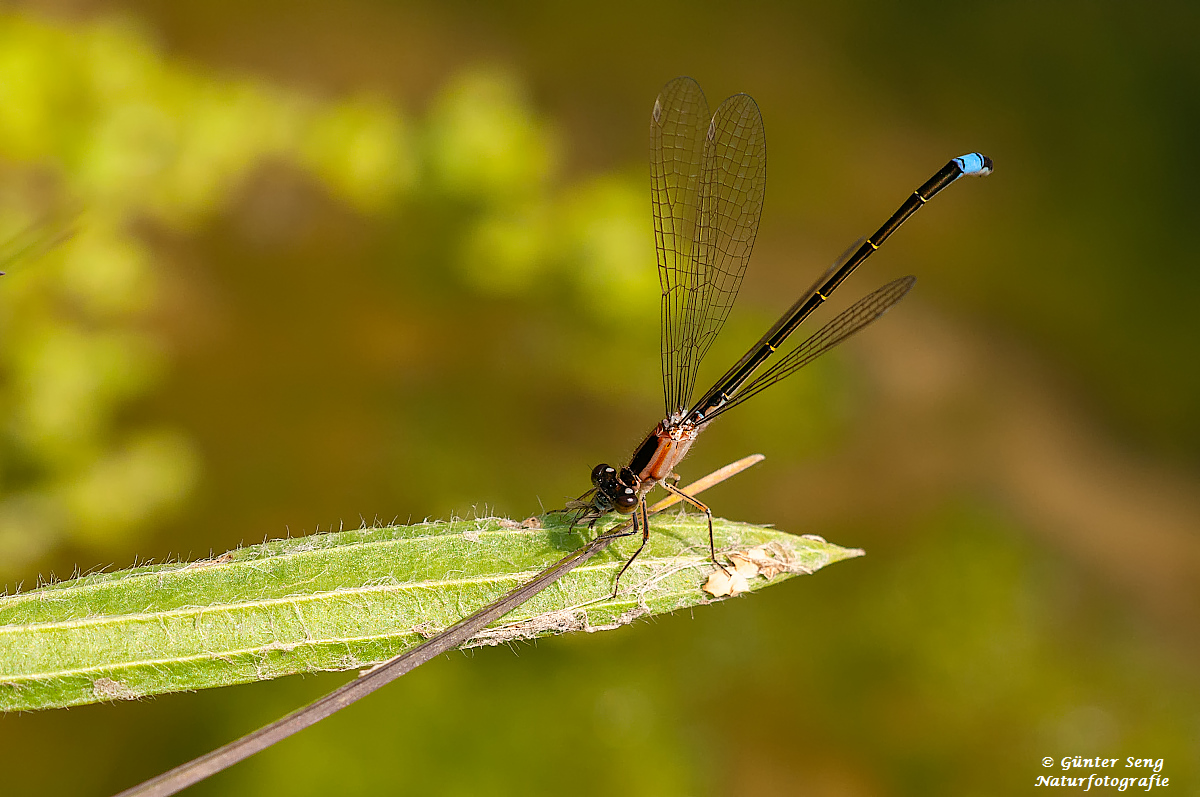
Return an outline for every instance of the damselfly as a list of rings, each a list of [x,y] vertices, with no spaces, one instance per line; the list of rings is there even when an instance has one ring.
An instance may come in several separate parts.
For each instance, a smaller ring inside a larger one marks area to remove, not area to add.
[[[927,201],[963,175],[988,175],[994,166],[989,158],[974,152],[951,160],[911,195],[874,234],[856,243],[803,293],[793,306],[696,402],[691,401],[699,365],[720,330],[738,293],[758,230],[765,192],[765,135],[759,107],[748,94],[728,97],[710,118],[705,96],[693,78],[680,77],[665,85],[655,102],[651,122],[652,203],[661,293],[661,356],[666,415],[639,445],[625,468],[602,464],[592,470],[592,489],[567,506],[577,511],[575,521],[592,523],[610,511],[633,516],[633,533],[642,532],[642,544],[618,574],[617,581],[645,546],[649,533],[645,496],[657,484],[704,512],[708,520],[711,559],[718,564],[712,533],[712,514],[707,505],[678,491],[674,470],[702,430],[718,416],[788,376],[872,322],[905,296],[916,280],[912,275],[894,280],[856,302],[761,373],[755,373],[818,306],[903,223]]]

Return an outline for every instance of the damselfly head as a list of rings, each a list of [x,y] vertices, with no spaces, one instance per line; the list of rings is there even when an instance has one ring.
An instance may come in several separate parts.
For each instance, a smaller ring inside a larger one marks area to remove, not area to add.
[[[607,464],[599,464],[592,470],[592,481],[596,494],[593,500],[593,507],[600,511],[614,510],[622,514],[629,514],[637,507],[639,500],[637,489],[639,485],[639,478],[628,468],[624,467],[618,470]]]

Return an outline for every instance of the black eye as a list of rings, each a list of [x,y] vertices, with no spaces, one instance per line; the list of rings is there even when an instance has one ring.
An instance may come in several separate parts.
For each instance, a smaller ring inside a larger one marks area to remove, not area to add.
[[[599,487],[602,482],[611,482],[616,472],[612,466],[603,463],[596,466],[591,473],[591,480],[594,486]]]

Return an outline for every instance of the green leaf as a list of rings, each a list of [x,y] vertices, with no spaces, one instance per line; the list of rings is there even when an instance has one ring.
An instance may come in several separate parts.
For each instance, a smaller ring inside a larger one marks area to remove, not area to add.
[[[585,542],[581,528],[571,532],[562,515],[548,515],[534,528],[496,518],[360,529],[264,543],[198,562],[155,565],[91,575],[0,598],[0,709],[8,711],[60,707],[262,680],[295,673],[368,667],[407,650],[523,583]],[[641,539],[630,536],[574,570],[474,638],[467,646],[497,644],[577,630],[608,630],[638,619],[717,600],[702,588],[714,567],[708,558],[707,526],[701,516],[655,517],[649,544],[622,578],[618,596],[612,597],[614,577]],[[719,519],[714,521],[716,547],[748,577],[743,587],[753,590],[861,553],[816,539]]]

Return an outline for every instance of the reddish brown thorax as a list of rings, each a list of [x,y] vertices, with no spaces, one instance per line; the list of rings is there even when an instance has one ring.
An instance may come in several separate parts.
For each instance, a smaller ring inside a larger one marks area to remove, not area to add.
[[[685,457],[704,424],[697,425],[674,415],[659,423],[638,447],[630,461],[628,468],[637,477],[638,483],[636,487],[639,497],[643,496],[658,483],[674,475],[673,470]]]

